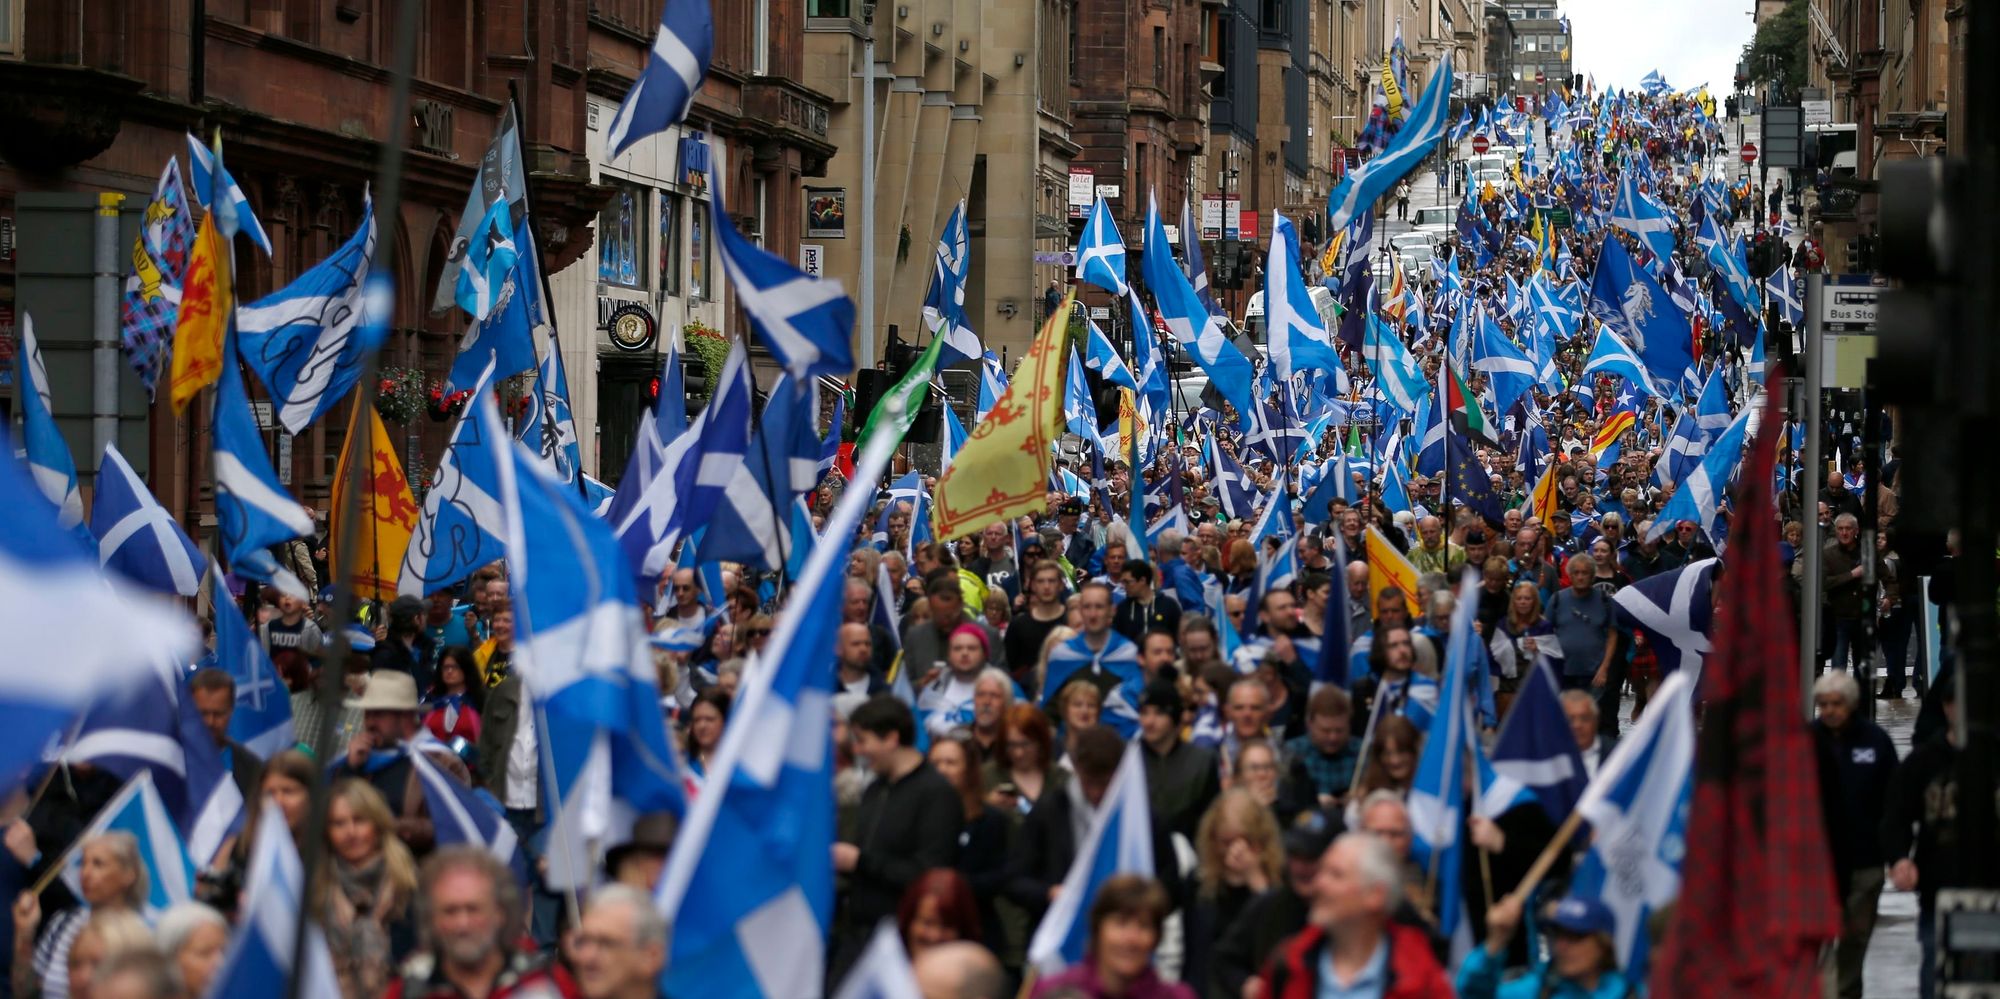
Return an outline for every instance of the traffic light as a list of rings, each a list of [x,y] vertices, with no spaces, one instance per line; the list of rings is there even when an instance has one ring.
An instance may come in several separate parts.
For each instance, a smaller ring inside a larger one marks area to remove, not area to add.
[[[1242,287],[1233,245],[1224,243],[1214,257],[1214,271],[1211,277],[1212,286],[1217,289],[1234,290]]]
[[[705,363],[700,356],[690,351],[680,356],[683,367],[682,378],[686,411],[691,418],[699,414],[706,404],[710,391],[710,374]]]
[[[1947,401],[1959,398],[1955,335],[1962,326],[1952,205],[1967,204],[1964,164],[1938,157],[1880,164],[1880,236],[1861,238],[1862,256],[1898,283],[1880,294],[1877,307],[1877,355],[1870,365],[1870,389],[1881,403],[1898,406],[1902,424],[1898,436],[1904,466],[1924,473],[1902,476],[1898,526],[1905,531],[1940,534],[1957,521],[1958,476],[1963,457],[1954,454],[1956,415]]]

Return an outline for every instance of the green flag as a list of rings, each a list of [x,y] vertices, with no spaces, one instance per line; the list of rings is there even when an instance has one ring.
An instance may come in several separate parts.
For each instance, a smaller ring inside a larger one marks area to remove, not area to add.
[[[884,394],[870,413],[854,443],[855,454],[865,451],[872,437],[879,432],[893,435],[894,444],[899,445],[913,424],[925,400],[929,385],[935,374],[943,342],[942,338],[934,338],[903,377]]]

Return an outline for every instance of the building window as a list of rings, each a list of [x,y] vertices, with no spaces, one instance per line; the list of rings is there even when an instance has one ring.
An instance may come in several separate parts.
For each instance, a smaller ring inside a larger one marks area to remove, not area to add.
[[[20,58],[23,51],[21,40],[23,27],[22,23],[25,4],[25,0],[0,0],[0,56]]]
[[[1272,32],[1282,30],[1284,22],[1283,0],[1262,0],[1260,5],[1261,31]]]
[[[844,18],[849,17],[850,5],[848,0],[807,0],[807,17],[821,17]]]
[[[1079,20],[1073,7],[1065,11],[1068,24],[1068,82],[1073,85],[1079,76]]]
[[[1155,27],[1152,32],[1153,42],[1153,73],[1154,85],[1164,91],[1166,84],[1166,33],[1164,27]]]
[[[755,241],[760,248],[769,248],[767,228],[768,217],[767,212],[768,184],[763,177],[753,179],[753,189],[752,206],[755,213],[756,228]]]
[[[644,280],[639,261],[647,259],[643,246],[647,192],[642,188],[626,184],[614,184],[617,190],[600,216],[598,236],[599,248],[599,278],[601,282],[631,288],[643,288]]]
[[[1149,150],[1148,143],[1135,143],[1133,189],[1129,192],[1120,192],[1128,199],[1134,199],[1144,196],[1150,191],[1149,184],[1148,156]],[[1127,200],[1128,204],[1135,203],[1135,200]]]
[[[659,291],[664,296],[677,296],[681,293],[682,249],[679,236],[682,216],[685,210],[686,200],[680,195],[662,192],[660,200],[658,268]]]
[[[754,75],[762,76],[769,74],[770,26],[770,0],[755,0],[755,11],[751,18],[753,35],[752,40],[752,70]]]
[[[707,204],[697,204],[689,215],[689,227],[690,239],[687,290],[688,297],[700,300],[708,300],[706,278],[709,272]]]

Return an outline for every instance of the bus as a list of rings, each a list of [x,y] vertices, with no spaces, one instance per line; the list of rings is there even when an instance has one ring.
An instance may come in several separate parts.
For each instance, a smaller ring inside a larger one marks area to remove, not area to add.
[[[1856,123],[1830,123],[1805,126],[1805,139],[1807,160],[1815,171],[1826,171],[1836,179],[1855,177],[1857,167],[1856,151],[1857,129]]]

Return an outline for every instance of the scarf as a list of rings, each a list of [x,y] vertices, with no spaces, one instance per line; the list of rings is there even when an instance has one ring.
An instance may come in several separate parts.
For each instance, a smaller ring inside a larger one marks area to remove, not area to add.
[[[392,965],[388,926],[399,903],[396,890],[386,880],[384,859],[379,855],[367,863],[355,866],[335,858],[330,866],[335,880],[327,899],[324,931],[343,994],[349,995],[379,995],[384,988]]]
[[[463,705],[465,696],[462,692],[455,694],[444,694],[434,699],[434,704],[443,710],[443,728],[446,733],[452,732],[456,727],[460,711]]]

